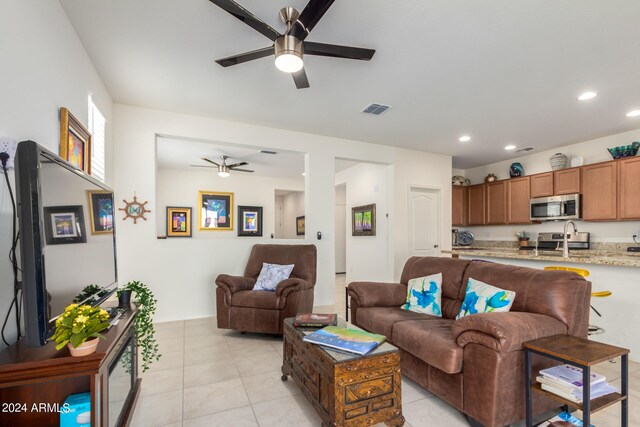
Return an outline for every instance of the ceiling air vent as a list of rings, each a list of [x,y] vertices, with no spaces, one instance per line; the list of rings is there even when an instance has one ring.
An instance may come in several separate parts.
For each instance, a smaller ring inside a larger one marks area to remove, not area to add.
[[[526,147],[519,149],[514,152],[526,152],[531,151],[535,149],[534,147]]]
[[[261,150],[260,153],[265,154],[276,155],[277,153],[278,152],[266,150]]]
[[[372,103],[367,106],[360,112],[362,112],[367,114],[380,115],[386,111],[391,107],[389,106],[380,104]]]

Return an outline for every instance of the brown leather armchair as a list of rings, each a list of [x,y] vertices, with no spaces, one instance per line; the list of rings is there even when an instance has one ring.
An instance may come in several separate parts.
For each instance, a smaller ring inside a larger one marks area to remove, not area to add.
[[[220,274],[216,279],[216,300],[218,328],[252,332],[282,334],[284,319],[300,313],[311,312],[314,298],[314,288],[316,281],[317,251],[315,245],[291,245],[257,244],[253,246],[243,277]],[[252,290],[264,263],[277,264],[295,264],[290,277],[277,285],[275,292]]]

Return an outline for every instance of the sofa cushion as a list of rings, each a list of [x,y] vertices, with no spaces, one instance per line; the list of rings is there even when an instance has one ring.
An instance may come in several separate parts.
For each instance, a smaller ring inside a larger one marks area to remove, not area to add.
[[[465,298],[462,305],[461,310],[456,319],[459,319],[466,316],[479,313],[496,312],[508,312],[513,304],[516,294],[515,292],[502,289],[469,277]]]
[[[443,318],[454,319],[460,310],[462,300],[465,294],[466,286],[466,280],[463,285],[463,276],[467,267],[472,262],[468,260],[440,257],[411,257],[405,264],[401,278],[401,283],[407,285],[410,279],[440,273],[442,274],[442,296],[441,309]]]
[[[362,328],[370,332],[385,335],[387,339],[392,340],[392,331],[395,323],[418,319],[422,320],[429,319],[437,320],[439,318],[419,313],[417,313],[401,309],[400,307],[359,307],[357,310],[357,325]]]
[[[429,364],[449,374],[454,374],[462,371],[463,357],[463,348],[457,344],[452,330],[453,319],[439,319],[435,318],[428,320],[409,320],[394,324],[392,339],[393,343],[407,352]]]
[[[441,308],[442,280],[442,273],[411,279],[408,284],[406,302],[401,308],[418,313],[428,314],[438,317],[442,317]]]
[[[411,320],[394,324],[392,341],[398,346],[427,363],[449,374],[461,372],[463,359],[463,348],[457,345],[452,331],[453,319],[431,319],[429,320]]]
[[[231,306],[240,307],[260,308],[265,309],[278,310],[278,298],[274,292],[270,291],[262,291],[246,290],[244,291],[239,291],[232,294],[231,301]]]

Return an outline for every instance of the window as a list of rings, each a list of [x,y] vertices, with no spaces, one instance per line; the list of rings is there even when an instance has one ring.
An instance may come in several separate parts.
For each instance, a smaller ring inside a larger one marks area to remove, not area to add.
[[[92,176],[104,182],[105,180],[105,171],[106,167],[105,162],[105,138],[106,120],[92,100],[91,96],[88,97],[88,129],[92,136],[92,160],[91,164]]]

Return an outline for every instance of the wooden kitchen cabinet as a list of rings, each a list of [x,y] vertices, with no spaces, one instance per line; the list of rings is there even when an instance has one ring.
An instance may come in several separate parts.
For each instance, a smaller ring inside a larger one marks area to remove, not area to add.
[[[507,181],[507,223],[512,224],[526,224],[531,223],[530,218],[530,176],[514,178]]]
[[[467,187],[459,186],[452,186],[452,226],[466,226],[468,217],[467,198]]]
[[[640,157],[632,157],[618,162],[618,219],[640,219],[640,191],[639,187],[640,183]]]
[[[581,192],[581,168],[570,168],[568,169],[564,169],[553,172],[553,178],[554,194],[557,195],[576,194]]]
[[[552,172],[543,173],[530,176],[530,194],[531,198],[554,196],[554,173]]]
[[[600,163],[584,166],[582,168],[582,198],[583,220],[613,220],[617,219],[617,161],[611,161],[609,162]]]
[[[496,181],[486,184],[487,209],[486,224],[506,224],[507,220],[507,183],[504,179],[503,181]]]
[[[486,184],[470,185],[467,190],[467,200],[468,214],[467,225],[484,225],[486,222]]]

